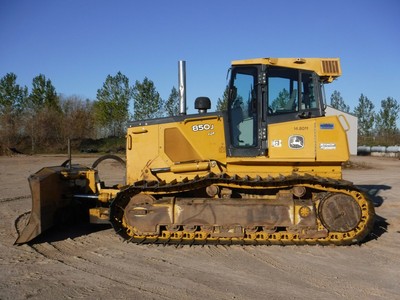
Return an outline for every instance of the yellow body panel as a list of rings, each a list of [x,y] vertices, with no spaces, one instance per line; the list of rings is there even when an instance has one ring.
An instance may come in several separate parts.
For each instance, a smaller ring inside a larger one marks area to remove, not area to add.
[[[341,72],[340,59],[338,58],[256,58],[254,59],[238,60],[232,61],[232,66],[239,65],[261,65],[259,64],[291,68],[296,69],[313,71],[319,75],[323,81],[331,82],[338,77],[341,76],[342,70]]]
[[[137,127],[128,128],[127,149],[127,183],[130,184],[139,180],[153,180],[158,179],[152,173],[152,169],[167,168],[171,168],[170,172],[164,172],[157,175],[167,181],[177,180],[198,175],[206,175],[215,165],[209,162],[211,159],[223,162],[226,160],[226,153],[223,118],[216,115],[215,116],[195,117],[189,117],[180,122],[172,122],[147,125],[141,126],[141,133],[135,133]]]
[[[303,174],[310,174],[333,178],[341,178],[341,163],[348,160],[349,156],[346,134],[338,117],[334,116],[299,120],[269,125],[267,130],[268,134],[268,150],[265,155],[250,157],[227,157],[226,150],[224,121],[222,116],[216,115],[209,116],[205,115],[187,118],[178,122],[169,122],[128,128],[127,149],[127,184],[142,180],[163,180],[167,182],[200,176],[204,176],[211,172],[220,173],[236,174],[240,176],[270,176],[289,175],[294,173]]]
[[[342,125],[341,126],[340,118],[336,116],[332,116],[328,117],[320,118],[315,119],[317,131],[316,132],[317,143],[316,148],[316,161],[339,161],[344,162],[348,160],[350,156],[348,144],[347,135]],[[344,119],[345,121],[344,116],[340,116]]]
[[[315,141],[316,137],[315,132],[315,119],[307,119],[304,120],[288,122],[270,125],[268,129],[269,157],[273,159],[289,161],[315,161],[315,156],[316,152],[315,147]]]
[[[338,117],[334,116],[325,117],[310,119],[300,120],[270,125],[268,129],[269,153],[269,157],[274,160],[294,161],[303,162],[309,161],[320,162],[343,162],[349,160],[349,153],[346,133],[341,124]]]
[[[289,163],[282,161],[273,160],[263,157],[257,160],[250,158],[244,157],[239,160],[236,158],[228,158],[228,163],[227,172],[230,174],[236,174],[240,176],[247,176],[254,177],[259,176],[263,178],[270,177],[288,176],[295,173],[303,175],[307,174],[311,174],[314,176],[327,177],[337,179],[341,179],[342,177],[341,167],[340,163],[336,164],[314,164],[298,162],[300,163]]]

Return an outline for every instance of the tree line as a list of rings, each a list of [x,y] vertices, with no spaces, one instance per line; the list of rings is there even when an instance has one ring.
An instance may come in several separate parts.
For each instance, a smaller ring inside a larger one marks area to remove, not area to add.
[[[179,111],[179,94],[175,87],[172,87],[170,95],[166,100],[162,99],[153,82],[146,77],[141,81],[136,80],[133,86],[129,85],[129,79],[119,71],[115,76],[108,75],[102,87],[98,89],[95,100],[83,99],[77,96],[65,96],[57,93],[50,79],[41,74],[33,78],[30,91],[27,86],[22,86],[17,83],[17,76],[13,73],[8,73],[0,79],[0,155],[5,153],[11,148],[19,148],[26,151],[29,145],[29,153],[62,151],[66,146],[67,139],[75,140],[92,139],[112,136],[117,137],[123,137],[128,120],[138,120],[151,118],[177,115]],[[133,100],[134,114],[129,114],[129,104]]]
[[[169,97],[164,100],[157,91],[153,82],[146,77],[141,81],[136,80],[134,85],[130,85],[128,78],[119,71],[115,76],[108,75],[102,87],[98,89],[95,100],[83,99],[77,96],[67,96],[58,94],[50,79],[41,74],[33,78],[30,91],[27,86],[20,86],[17,82],[17,76],[13,73],[8,73],[0,79],[0,155],[5,153],[10,148],[19,147],[32,153],[62,151],[66,146],[67,139],[77,140],[102,138],[111,136],[118,137],[124,137],[128,120],[139,120],[178,115],[179,111],[179,95],[176,88],[172,87]],[[389,97],[381,101],[381,109],[375,113],[375,105],[362,93],[352,113],[358,117],[358,143],[366,145],[389,145],[400,144],[400,136],[397,122],[400,111],[400,106],[395,99]],[[345,102],[338,91],[334,91],[330,99],[331,106],[350,114],[350,108]],[[218,99],[217,110],[226,110],[227,106],[228,90],[226,87],[222,97]],[[133,106],[133,113],[129,114],[129,104],[132,100]]]
[[[350,107],[345,102],[339,92],[335,90],[332,94],[330,100],[330,105],[335,108],[354,115],[358,118],[358,144],[371,146],[376,145],[388,146],[400,144],[400,132],[397,126],[397,122],[400,112],[400,106],[396,99],[391,97],[381,100],[381,105],[379,110],[375,112],[375,106],[369,98],[363,94],[360,95],[357,106],[356,105],[351,113]]]

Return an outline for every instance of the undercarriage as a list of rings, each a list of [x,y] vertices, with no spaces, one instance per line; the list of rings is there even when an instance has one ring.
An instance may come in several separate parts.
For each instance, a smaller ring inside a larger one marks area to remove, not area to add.
[[[244,177],[211,174],[206,177],[169,183],[144,181],[136,183],[118,193],[110,207],[110,220],[116,232],[128,241],[138,243],[193,244],[321,244],[347,245],[360,242],[372,230],[374,210],[373,204],[355,187],[350,182],[310,176],[294,175],[276,178]]]

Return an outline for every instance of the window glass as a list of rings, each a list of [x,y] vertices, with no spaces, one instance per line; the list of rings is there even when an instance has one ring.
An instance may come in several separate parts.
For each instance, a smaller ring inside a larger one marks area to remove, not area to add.
[[[246,69],[241,69],[239,73],[234,74],[233,86],[231,88],[231,100],[229,109],[231,116],[231,137],[233,146],[238,147],[244,147],[255,146],[257,142],[257,130],[256,126],[257,122],[257,115],[256,111],[257,103],[257,94],[255,86],[256,74],[257,73],[255,68],[250,68]]]
[[[268,97],[269,109],[270,113],[278,114],[285,113],[295,112],[299,110],[298,103],[299,90],[298,77],[298,71],[289,69],[277,68],[270,68],[268,72]]]
[[[302,92],[301,96],[302,98],[301,105],[301,110],[313,108],[318,108],[318,104],[317,97],[315,94],[315,91],[313,77],[311,73],[302,73],[301,76],[302,88]]]

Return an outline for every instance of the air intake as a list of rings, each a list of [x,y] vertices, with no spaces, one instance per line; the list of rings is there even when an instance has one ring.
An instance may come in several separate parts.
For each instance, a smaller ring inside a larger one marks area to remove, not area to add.
[[[339,62],[336,60],[322,60],[322,69],[324,74],[331,74],[333,75],[340,74],[339,66]]]

